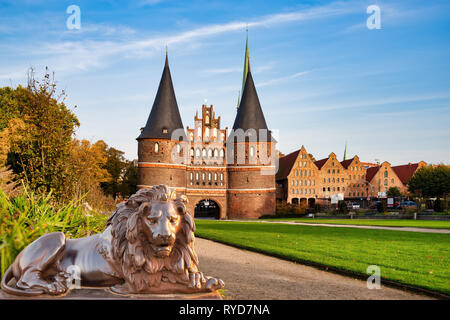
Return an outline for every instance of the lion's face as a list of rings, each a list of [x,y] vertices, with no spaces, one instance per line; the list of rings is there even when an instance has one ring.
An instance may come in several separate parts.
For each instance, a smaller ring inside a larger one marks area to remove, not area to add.
[[[152,205],[145,206],[141,218],[143,222],[143,231],[149,241],[154,253],[155,257],[165,257],[169,256],[175,243],[176,237],[180,222],[180,217],[172,201],[155,201],[150,204]]]

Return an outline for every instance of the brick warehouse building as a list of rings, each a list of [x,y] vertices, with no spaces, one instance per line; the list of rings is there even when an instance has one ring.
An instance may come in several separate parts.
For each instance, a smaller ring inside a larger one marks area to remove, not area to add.
[[[386,193],[390,187],[397,187],[403,194],[407,194],[407,183],[417,169],[427,165],[422,161],[418,163],[391,167],[390,163],[386,161],[380,164],[370,164],[361,162],[357,155],[347,160],[345,151],[344,161],[339,161],[333,152],[326,158],[314,161],[303,146],[298,150],[279,158],[279,169],[276,175],[277,189],[277,200],[312,207],[316,204],[327,205],[333,195],[342,195],[344,200],[357,201],[378,198],[378,193]]]
[[[268,129],[251,74],[247,46],[245,56],[243,89],[232,131],[229,135],[228,128],[221,129],[220,117],[216,117],[212,106],[202,105],[202,116],[194,115],[194,128],[189,128],[185,131],[178,108],[170,72],[167,53],[163,73],[150,115],[138,138],[138,188],[148,188],[162,183],[176,189],[178,194],[185,194],[189,200],[188,211],[197,216],[208,216],[223,219],[238,219],[257,218],[263,214],[275,214],[275,148],[276,142]],[[245,132],[243,136],[236,137],[235,132]],[[267,136],[263,132],[268,132]]]

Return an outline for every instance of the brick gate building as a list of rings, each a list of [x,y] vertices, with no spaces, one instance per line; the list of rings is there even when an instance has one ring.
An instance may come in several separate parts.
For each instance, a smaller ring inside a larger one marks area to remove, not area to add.
[[[221,128],[220,117],[216,117],[212,106],[203,105],[201,116],[195,115],[193,128],[187,127],[185,132],[180,115],[171,78],[167,54],[164,69],[152,109],[146,124],[138,138],[138,188],[148,188],[162,183],[176,189],[177,193],[187,195],[189,202],[188,211],[193,214],[208,205],[218,209],[215,218],[226,219],[257,218],[262,215],[275,213],[275,142],[268,129],[251,74],[247,46],[244,68],[243,90],[234,124],[230,134],[227,128]],[[236,137],[235,132],[243,132],[243,135]]]

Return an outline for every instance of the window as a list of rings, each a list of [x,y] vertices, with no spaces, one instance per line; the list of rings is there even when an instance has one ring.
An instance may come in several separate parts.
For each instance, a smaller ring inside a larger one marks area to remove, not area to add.
[[[340,170],[338,168],[337,171],[338,175],[340,172]]]
[[[208,179],[210,182],[212,178],[212,174],[210,173],[208,173]]]
[[[224,151],[222,148],[220,151],[220,158],[224,158]]]
[[[207,126],[205,129],[205,138],[208,139],[209,139],[209,129]]]
[[[254,148],[252,145],[250,148],[250,157],[254,157],[254,152],[255,154],[254,149]]]
[[[215,172],[214,175],[214,180],[218,181],[217,180],[217,172]]]
[[[201,152],[199,148],[197,148],[196,151],[196,157],[199,158],[200,158],[201,154]]]
[[[388,174],[387,169],[384,173],[384,177],[387,178],[388,176]]]
[[[196,180],[199,180],[199,173],[197,171],[196,176]]]
[[[202,180],[205,181],[205,174],[203,171],[202,176]]]
[[[387,186],[388,185],[388,181],[386,178],[384,181],[384,185]]]
[[[220,180],[223,181],[223,173],[221,173],[220,176]]]
[[[330,169],[328,169],[327,173],[330,174]]]
[[[337,187],[337,191],[340,191],[340,187]]]
[[[207,152],[205,148],[202,150],[202,154],[203,158],[206,158],[207,156]]]
[[[191,172],[190,175],[190,180],[193,180],[193,172]]]
[[[192,147],[190,150],[190,156],[193,157],[194,155],[194,150]]]
[[[212,158],[213,154],[213,153],[212,149],[208,149],[208,157],[211,158]]]
[[[207,114],[205,117],[205,123],[208,124],[209,122],[209,117]]]
[[[154,146],[154,149],[156,153],[159,152],[159,143],[156,142]]]
[[[198,127],[197,130],[197,136],[200,137],[201,137],[201,127]]]
[[[302,162],[300,160],[298,163],[299,168],[300,167],[302,166]]]
[[[335,169],[334,170],[333,168],[332,173],[335,174]]]
[[[215,149],[214,152],[214,157],[217,158],[219,157],[219,153],[218,149]]]
[[[393,184],[394,183],[394,179],[391,179],[391,183]]]

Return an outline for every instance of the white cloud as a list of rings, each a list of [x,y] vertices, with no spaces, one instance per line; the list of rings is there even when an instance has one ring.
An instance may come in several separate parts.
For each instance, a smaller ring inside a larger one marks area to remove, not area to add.
[[[304,72],[299,72],[288,76],[272,79],[268,81],[260,83],[257,84],[257,87],[261,87],[268,86],[281,82],[288,80],[294,79],[300,77],[309,73],[311,71],[302,71]]]
[[[244,21],[236,21],[220,24],[208,25],[176,34],[151,37],[143,40],[111,41],[88,40],[76,41],[64,41],[52,43],[29,44],[32,49],[28,50],[22,46],[20,50],[27,50],[28,54],[43,56],[42,64],[51,66],[54,71],[81,71],[104,66],[109,64],[111,60],[127,58],[138,58],[152,56],[156,51],[160,52],[166,45],[173,46],[187,43],[192,44],[195,40],[225,33],[244,30],[247,26],[253,29],[263,27],[268,27],[291,22],[325,18],[331,16],[347,14],[354,11],[355,7],[350,4],[337,2],[328,5],[287,13],[282,13],[259,17],[250,22]],[[118,30],[134,34],[134,29],[123,27],[117,28],[101,24],[99,25],[87,25],[85,32],[100,32],[104,34],[113,33]]]

